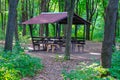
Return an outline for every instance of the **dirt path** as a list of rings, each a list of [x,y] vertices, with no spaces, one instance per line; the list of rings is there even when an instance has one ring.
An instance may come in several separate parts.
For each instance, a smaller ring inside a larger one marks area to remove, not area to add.
[[[62,76],[61,74],[63,69],[69,71],[76,68],[79,64],[80,62],[91,63],[95,61],[99,61],[100,57],[101,47],[101,43],[90,42],[86,41],[88,42],[86,43],[84,52],[76,53],[72,53],[71,56],[71,60],[67,61],[63,61],[62,57],[63,55],[63,53],[54,53],[38,52],[29,52],[27,53],[33,56],[39,57],[41,58],[44,65],[44,70],[35,76],[36,77],[30,78],[25,78],[21,80],[63,80]]]

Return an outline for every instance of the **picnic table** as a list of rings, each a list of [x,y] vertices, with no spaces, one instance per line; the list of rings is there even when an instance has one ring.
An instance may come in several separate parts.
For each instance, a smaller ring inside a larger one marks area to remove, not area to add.
[[[44,50],[48,52],[51,48],[53,53],[55,49],[55,48],[59,48],[60,50],[61,47],[65,47],[65,38],[60,37],[56,38],[58,37],[47,37],[42,36],[38,37],[32,37],[33,47],[34,50],[36,50],[36,45],[38,50]],[[81,47],[83,52],[84,49],[85,41],[85,39],[80,39],[72,38],[71,43],[72,47],[72,51],[74,51],[77,46],[78,50],[79,52]],[[42,49],[41,48],[42,46]]]

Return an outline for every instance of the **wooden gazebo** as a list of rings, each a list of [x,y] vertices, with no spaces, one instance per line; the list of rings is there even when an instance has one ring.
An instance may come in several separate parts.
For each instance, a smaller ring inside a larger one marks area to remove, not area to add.
[[[60,34],[61,28],[60,24],[67,24],[67,12],[60,12],[56,13],[50,12],[44,12],[40,14],[40,15],[30,19],[31,20],[28,20],[22,23],[23,24],[30,24],[28,25],[35,24],[45,24],[52,23],[56,23],[56,37],[59,37],[60,40]],[[74,12],[73,19],[73,23],[74,25],[90,25],[90,23],[82,18],[76,14]],[[34,49],[35,51],[35,46],[37,45],[39,49],[39,46],[40,48],[39,43],[43,43],[45,41],[41,41],[43,40],[39,38],[41,37],[34,37],[32,33],[32,26],[30,26],[30,30],[33,44]],[[76,40],[77,36],[77,26],[75,28],[75,40]],[[83,41],[85,42],[85,26],[84,27]],[[73,39],[73,42],[76,42],[76,41],[74,41]],[[48,31],[47,34],[48,36]],[[78,40],[77,42],[78,43]]]

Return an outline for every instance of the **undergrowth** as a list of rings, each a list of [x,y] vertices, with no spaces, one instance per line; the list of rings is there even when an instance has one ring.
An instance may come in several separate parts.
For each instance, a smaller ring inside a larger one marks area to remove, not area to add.
[[[112,58],[112,67],[110,69],[111,76],[112,76],[120,80],[120,50],[116,50],[113,55]]]
[[[63,69],[62,75],[63,73],[64,80],[114,80],[114,78],[110,76],[105,76],[108,75],[108,69],[105,69],[98,65],[99,64],[95,64],[89,65],[89,66],[84,63],[83,65],[83,63],[79,65],[82,65],[80,66],[76,69],[74,70],[70,70],[72,71],[68,72],[64,70]]]
[[[62,74],[64,78],[64,80],[120,80],[120,51],[119,50],[115,50],[115,51],[112,56],[112,65],[111,63],[112,67],[107,69],[106,69],[101,66],[97,64],[93,64],[88,66],[88,65],[84,63],[85,64],[80,64],[80,66],[74,70],[72,70],[68,72],[64,70],[63,70]]]
[[[8,51],[8,52],[1,51],[0,54],[0,80],[19,80],[24,77],[29,76],[34,76],[36,72],[40,71],[41,69],[42,71],[43,66],[41,62],[41,59],[34,57],[29,56],[31,55],[25,54],[25,53],[23,49],[22,49],[18,43],[16,43],[15,47],[14,47],[12,52]]]

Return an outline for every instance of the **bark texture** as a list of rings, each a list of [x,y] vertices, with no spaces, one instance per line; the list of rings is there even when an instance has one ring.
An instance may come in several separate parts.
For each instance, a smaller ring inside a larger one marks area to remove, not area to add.
[[[104,68],[110,68],[111,66],[112,53],[113,43],[115,36],[115,27],[117,15],[118,8],[118,4],[119,0],[109,0],[109,3],[106,10],[105,24],[105,28],[103,29],[105,29],[104,34],[104,40],[102,44],[102,50],[101,59],[101,63]]]
[[[73,16],[74,12],[75,0],[68,0],[70,1],[66,0],[67,9],[68,15],[67,22],[68,24],[66,30],[66,41],[65,54],[65,59],[69,60],[70,58],[71,44],[71,34],[72,26]]]
[[[4,50],[7,51],[12,51],[12,49],[13,37],[15,30],[16,22],[17,8],[18,0],[9,0],[9,11],[8,18],[7,29],[5,42],[5,46]]]

